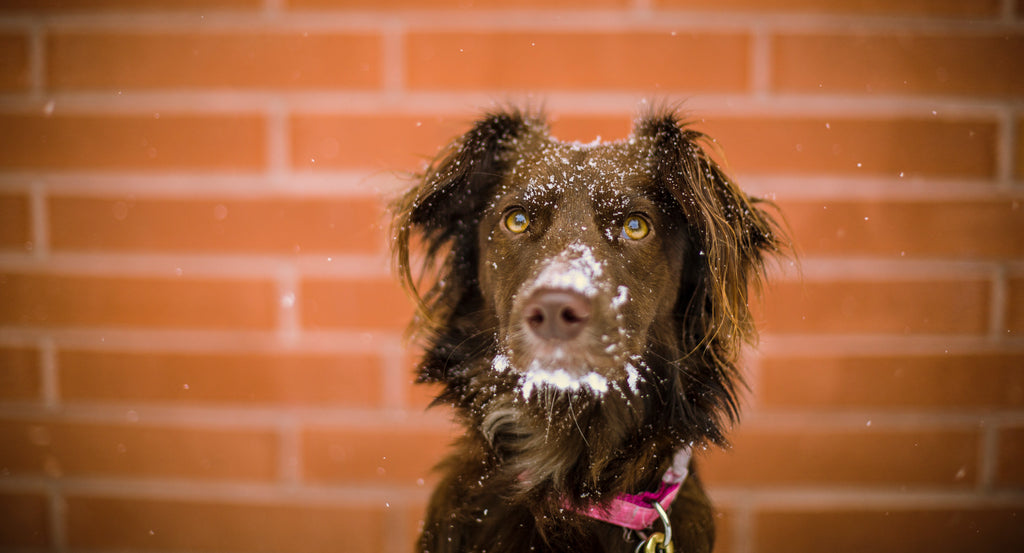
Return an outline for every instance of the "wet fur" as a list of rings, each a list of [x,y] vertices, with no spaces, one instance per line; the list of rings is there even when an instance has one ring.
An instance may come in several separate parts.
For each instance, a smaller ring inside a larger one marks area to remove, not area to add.
[[[565,504],[581,507],[608,501],[616,495],[654,489],[682,445],[725,444],[725,430],[736,418],[737,360],[741,347],[755,337],[748,306],[748,290],[760,284],[765,257],[782,249],[782,236],[762,201],[745,196],[706,153],[707,137],[687,127],[672,110],[654,110],[639,117],[630,140],[593,147],[576,147],[552,140],[541,115],[508,109],[485,116],[448,149],[395,205],[394,256],[401,279],[419,303],[413,328],[424,350],[417,379],[445,385],[436,402],[452,405],[467,431],[438,469],[444,475],[430,502],[418,549],[435,553],[463,551],[632,551],[637,541],[620,528],[573,513]],[[566,211],[579,221],[597,220],[602,208],[558,195],[565,205],[548,213],[540,202],[533,208],[549,230],[575,234],[572,240],[595,247],[612,278],[629,283],[630,305],[621,317],[628,326],[620,344],[634,357],[595,355],[613,389],[603,395],[585,387],[573,394],[546,386],[525,398],[518,370],[494,370],[494,359],[516,339],[513,313],[522,284],[537,276],[539,260],[571,240],[550,234],[536,240],[491,239],[502,196],[523,195],[516,187],[525,179],[552,178],[543,164],[545,149],[608,166],[629,165],[619,201],[644,202],[658,223],[656,248],[626,250],[611,237],[558,224]],[[713,510],[693,468],[670,511],[677,551],[710,551],[714,541]],[[644,372],[636,390],[626,385],[617,366],[634,358]],[[414,242],[423,260],[422,272],[414,276],[410,251]]]

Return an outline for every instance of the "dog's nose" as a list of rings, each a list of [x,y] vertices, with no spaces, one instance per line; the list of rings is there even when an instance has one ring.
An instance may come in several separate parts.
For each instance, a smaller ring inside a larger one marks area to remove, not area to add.
[[[591,301],[582,294],[569,290],[541,289],[532,293],[525,306],[524,317],[528,326],[533,333],[541,338],[552,340],[570,340],[579,335],[590,319],[592,310]]]

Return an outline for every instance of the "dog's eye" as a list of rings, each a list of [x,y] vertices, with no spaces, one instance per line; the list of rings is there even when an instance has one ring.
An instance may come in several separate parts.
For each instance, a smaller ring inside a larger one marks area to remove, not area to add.
[[[515,208],[506,215],[505,222],[506,229],[515,234],[520,234],[526,231],[530,223],[529,217],[523,209],[519,208]]]
[[[638,240],[642,239],[648,235],[650,231],[649,223],[642,217],[638,215],[631,215],[625,219],[622,228],[622,237],[631,240]]]

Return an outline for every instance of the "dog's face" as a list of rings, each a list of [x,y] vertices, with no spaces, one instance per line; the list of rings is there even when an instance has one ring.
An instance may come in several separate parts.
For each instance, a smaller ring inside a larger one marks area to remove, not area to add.
[[[723,441],[723,419],[735,416],[736,359],[741,345],[754,334],[746,294],[761,272],[763,254],[778,251],[780,244],[774,223],[757,202],[743,194],[704,151],[705,137],[684,127],[672,113],[653,113],[639,120],[629,140],[585,145],[560,142],[550,136],[542,119],[515,111],[488,115],[457,141],[396,205],[395,258],[404,282],[420,300],[416,329],[425,340],[419,379],[447,385],[439,400],[453,404],[478,424],[490,411],[529,410],[532,402],[549,422],[560,409],[576,414],[588,406],[621,421],[618,437],[643,428],[687,441]],[[421,294],[410,266],[410,243],[416,239],[423,245],[428,286]],[[655,425],[645,419],[657,413]],[[542,391],[540,401],[528,401]]]
[[[541,387],[568,394],[587,392],[598,396],[610,391],[635,393],[646,369],[644,360],[653,326],[671,326],[687,241],[680,211],[654,180],[651,140],[634,140],[608,144],[584,145],[563,143],[544,136],[527,136],[506,153],[509,166],[484,209],[477,227],[478,274],[485,312],[493,315],[498,351],[491,368],[519,373],[522,396],[528,398]]]

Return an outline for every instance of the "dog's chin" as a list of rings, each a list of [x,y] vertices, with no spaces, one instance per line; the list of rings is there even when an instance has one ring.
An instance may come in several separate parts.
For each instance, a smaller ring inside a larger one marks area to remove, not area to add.
[[[594,355],[565,344],[555,344],[539,343],[520,349],[506,348],[503,353],[496,355],[492,363],[492,370],[507,374],[516,380],[516,387],[522,398],[528,401],[537,397],[582,396],[601,398],[611,393],[630,397],[638,394],[638,387],[643,378],[644,365],[639,356],[603,355]]]

